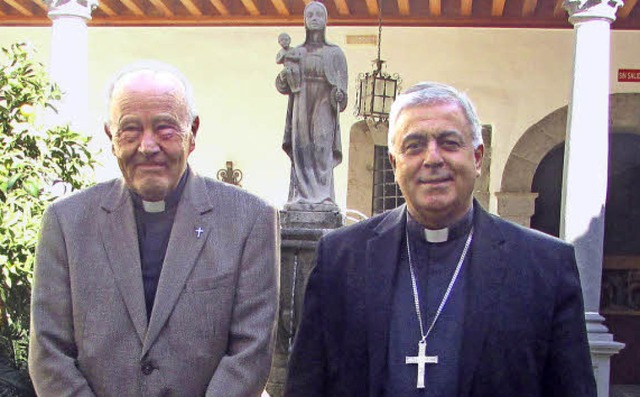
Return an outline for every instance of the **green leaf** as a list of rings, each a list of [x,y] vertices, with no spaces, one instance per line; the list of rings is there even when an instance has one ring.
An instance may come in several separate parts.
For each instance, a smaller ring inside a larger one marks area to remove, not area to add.
[[[19,173],[17,173],[9,178],[6,182],[6,190],[3,190],[5,193],[12,189],[16,182],[21,178],[21,174]]]
[[[95,154],[88,149],[88,140],[84,135],[70,129],[68,125],[48,127],[36,125],[33,115],[49,108],[55,109],[57,102],[63,95],[58,87],[49,80],[45,66],[33,60],[33,47],[22,42],[0,48],[0,149],[0,233],[0,356],[13,357],[20,368],[26,366],[29,325],[29,305],[35,253],[42,214],[53,198],[49,188],[53,181],[62,181],[72,189],[78,189],[88,185],[91,181],[84,175],[96,165]]]
[[[35,198],[39,198],[38,197],[40,193],[40,187],[38,183],[32,180],[27,180],[29,181],[24,182],[23,187],[26,192],[30,195]]]

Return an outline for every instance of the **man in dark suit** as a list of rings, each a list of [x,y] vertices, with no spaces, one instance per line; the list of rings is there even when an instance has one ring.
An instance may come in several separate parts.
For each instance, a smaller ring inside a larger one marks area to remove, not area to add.
[[[213,396],[256,397],[261,395],[270,370],[278,297],[279,236],[276,210],[258,198],[238,188],[198,175],[188,167],[187,158],[194,149],[199,120],[194,110],[189,82],[176,70],[160,63],[144,63],[132,66],[118,75],[109,89],[109,119],[104,126],[123,176],[56,201],[45,212],[37,253],[32,304],[32,320],[29,369],[39,397],[81,396]]]
[[[596,390],[586,333],[581,289],[573,248],[562,241],[513,224],[486,213],[472,197],[475,180],[480,174],[483,149],[480,123],[471,102],[454,88],[436,83],[421,83],[401,94],[391,108],[389,127],[390,160],[407,205],[329,234],[319,241],[316,266],[309,278],[301,321],[291,355],[285,397],[343,396],[348,397],[476,396],[507,397],[596,397]]]

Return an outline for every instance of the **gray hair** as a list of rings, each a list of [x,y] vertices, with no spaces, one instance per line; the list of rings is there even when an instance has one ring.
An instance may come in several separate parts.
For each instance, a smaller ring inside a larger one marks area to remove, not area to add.
[[[193,122],[197,116],[193,94],[193,90],[191,85],[183,73],[173,66],[156,60],[142,60],[130,64],[124,67],[114,74],[106,88],[106,112],[105,123],[111,123],[110,117],[111,103],[114,91],[118,83],[125,77],[131,74],[144,71],[149,71],[155,74],[164,73],[168,74],[176,78],[183,86],[189,114],[190,122]]]
[[[397,96],[391,107],[389,119],[388,146],[390,152],[395,155],[395,149],[394,142],[397,126],[396,124],[401,113],[406,108],[423,105],[442,104],[457,104],[463,112],[469,124],[471,130],[473,147],[476,148],[483,143],[481,125],[475,109],[468,97],[454,88],[444,84],[433,82],[421,82],[409,88]]]

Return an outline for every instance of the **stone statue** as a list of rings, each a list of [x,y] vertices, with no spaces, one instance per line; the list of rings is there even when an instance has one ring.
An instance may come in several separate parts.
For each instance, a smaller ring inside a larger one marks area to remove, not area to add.
[[[280,77],[282,80],[286,80],[291,93],[295,93],[300,91],[301,81],[300,65],[299,65],[301,58],[301,53],[299,49],[290,47],[291,37],[286,33],[281,33],[278,38],[278,42],[282,48],[276,56],[276,64],[283,64],[284,68],[280,73]]]
[[[292,211],[340,211],[335,202],[333,170],[342,160],[339,114],[346,108],[348,79],[346,58],[339,47],[326,41],[325,34],[327,19],[327,10],[322,3],[312,1],[305,7],[304,18],[306,33],[305,42],[294,49],[290,49],[288,35],[280,35],[279,39],[282,49],[277,58],[278,63],[283,62],[284,70],[279,73],[276,79],[276,86],[279,92],[289,96],[284,137],[282,147],[291,160],[291,168],[289,197],[284,209]],[[296,72],[301,76],[296,79]]]

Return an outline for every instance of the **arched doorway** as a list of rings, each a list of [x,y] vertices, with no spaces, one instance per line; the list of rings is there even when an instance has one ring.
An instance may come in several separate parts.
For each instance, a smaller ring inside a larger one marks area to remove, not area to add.
[[[611,385],[630,384],[640,385],[640,368],[637,364],[637,359],[640,355],[640,100],[640,94],[614,94],[610,96],[610,132],[609,183],[605,219],[604,264],[600,311],[606,319],[605,323],[618,341],[625,343],[626,347],[611,359]],[[506,165],[503,175],[501,191],[498,195],[498,209],[503,208],[530,208],[530,226],[555,236],[559,233],[560,204],[567,110],[565,106],[553,112],[525,132],[512,151]],[[499,213],[508,218],[509,214]]]
[[[640,135],[629,133],[611,133],[610,137],[608,191],[605,218],[604,264],[600,313],[605,316],[607,325],[618,341],[625,343],[627,347],[611,358],[611,384],[640,384],[640,368],[637,364],[637,359],[640,355],[640,277],[640,155]],[[535,204],[535,212],[531,219],[531,227],[549,234],[558,236],[559,228],[563,160],[564,156],[564,144],[560,144],[547,153],[539,165],[532,182],[532,191],[539,194]]]

